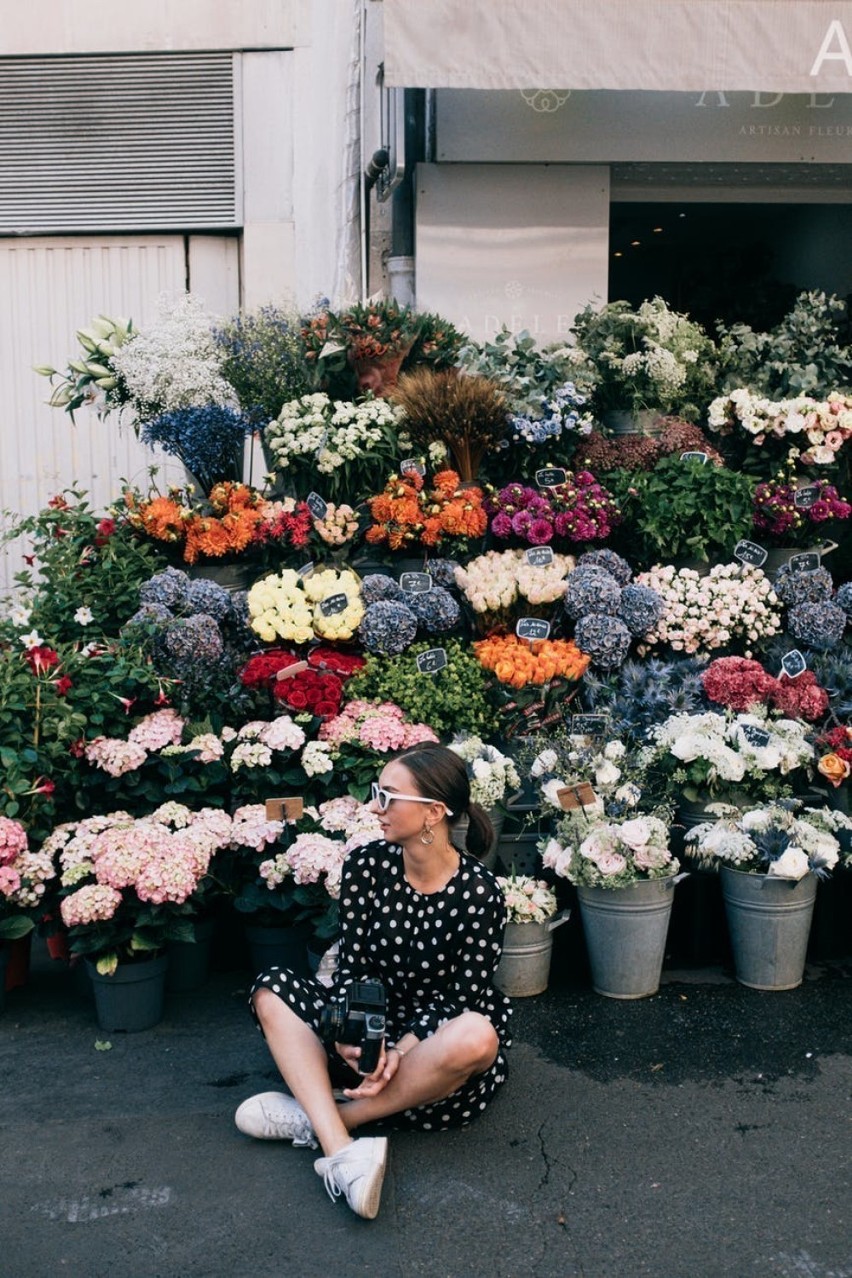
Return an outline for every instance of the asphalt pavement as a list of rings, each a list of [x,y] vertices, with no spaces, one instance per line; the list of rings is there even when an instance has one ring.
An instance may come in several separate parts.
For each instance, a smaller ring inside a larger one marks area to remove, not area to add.
[[[245,1138],[233,1127],[233,1111],[246,1096],[277,1086],[273,1063],[246,1010],[248,970],[218,970],[197,993],[169,996],[161,1024],[138,1034],[104,1034],[68,970],[35,947],[29,984],[8,994],[0,1022],[0,1271],[3,1278],[321,1278],[366,1275],[388,1278],[635,1278],[852,1278],[852,957],[812,964],[800,990],[763,994],[738,986],[724,966],[668,967],[658,995],[632,1003],[594,995],[569,933],[556,948],[549,992],[516,1002],[510,1079],[484,1116],[464,1132],[394,1134],[380,1217],[367,1223],[327,1197],[309,1151]]]

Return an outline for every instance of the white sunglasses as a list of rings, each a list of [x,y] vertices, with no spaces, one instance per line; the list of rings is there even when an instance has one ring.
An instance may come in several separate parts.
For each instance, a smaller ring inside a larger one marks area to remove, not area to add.
[[[444,802],[439,800],[424,797],[389,791],[383,788],[374,781],[371,786],[371,800],[377,804],[379,811],[383,813],[387,811],[393,801],[398,799],[423,803]],[[448,816],[452,816],[453,812],[444,804]]]

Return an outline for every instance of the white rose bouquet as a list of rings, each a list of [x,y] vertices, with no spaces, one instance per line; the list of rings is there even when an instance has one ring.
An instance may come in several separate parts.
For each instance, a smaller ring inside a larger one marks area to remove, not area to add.
[[[281,639],[297,644],[306,644],[316,636],[329,640],[345,641],[351,639],[364,614],[358,577],[350,571],[339,572],[333,569],[324,569],[303,577],[293,570],[286,569],[257,581],[248,594],[249,625],[262,640],[272,642]]]
[[[800,803],[783,803],[752,809],[741,813],[719,804],[710,805],[710,811],[719,814],[718,820],[701,824],[689,831],[685,839],[694,846],[697,859],[709,868],[718,868],[724,864],[745,872],[797,880],[809,873],[826,878],[844,856],[837,834],[847,833],[852,831],[852,819],[840,812],[809,808],[799,811]]]
[[[724,435],[737,433],[745,437],[750,446],[764,449],[779,460],[797,461],[802,465],[831,466],[836,464],[838,453],[852,436],[852,397],[835,391],[822,401],[805,395],[774,401],[744,388],[738,388],[726,395],[713,400],[709,407],[708,422],[710,428]]]
[[[302,579],[305,594],[313,606],[313,630],[319,637],[332,641],[346,641],[351,639],[364,615],[365,607],[361,596],[360,581],[356,574],[349,570],[338,571],[330,567],[314,572]]]

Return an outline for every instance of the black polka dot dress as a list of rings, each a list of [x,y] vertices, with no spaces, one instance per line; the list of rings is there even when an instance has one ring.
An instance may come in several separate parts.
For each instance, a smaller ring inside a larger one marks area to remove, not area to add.
[[[484,1109],[499,1086],[508,1074],[505,1050],[511,1045],[509,1000],[493,988],[493,974],[501,953],[506,916],[504,897],[493,874],[467,853],[460,853],[459,869],[439,892],[424,895],[412,887],[405,878],[402,848],[379,840],[350,853],[344,865],[340,897],[340,961],[331,990],[276,967],[258,977],[253,989],[270,988],[318,1032],[321,1007],[340,996],[354,980],[377,979],[384,983],[387,1000],[387,1043],[393,1044],[409,1032],[422,1041],[464,1011],[476,1011],[489,1018],[501,1045],[493,1065],[443,1101],[410,1109],[384,1120],[380,1126],[437,1130],[466,1125]],[[342,1063],[332,1047],[329,1051],[330,1060]]]

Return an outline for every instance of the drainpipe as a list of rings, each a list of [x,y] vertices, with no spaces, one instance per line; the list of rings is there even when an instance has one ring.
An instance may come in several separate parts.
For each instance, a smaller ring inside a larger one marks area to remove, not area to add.
[[[415,172],[417,162],[424,159],[426,154],[426,92],[421,89],[405,89],[404,94],[404,147],[405,165],[402,180],[392,193],[391,228],[391,251],[387,264],[390,295],[402,305],[414,306],[416,301],[415,270]]]

